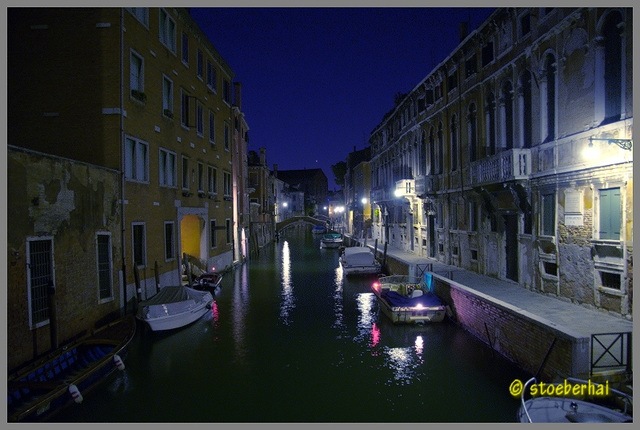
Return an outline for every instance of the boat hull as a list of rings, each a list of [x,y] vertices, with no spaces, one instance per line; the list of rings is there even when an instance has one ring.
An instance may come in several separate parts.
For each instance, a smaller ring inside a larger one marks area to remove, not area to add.
[[[423,279],[416,277],[401,275],[391,275],[393,276],[382,277],[372,286],[372,290],[377,299],[381,311],[395,324],[421,324],[442,322],[446,315],[446,307],[443,301],[426,288]]]
[[[152,331],[162,331],[175,329],[183,327],[192,323],[199,319],[210,310],[213,300],[212,292],[206,291],[202,291],[187,287],[164,287],[158,294],[145,302],[141,302],[136,317],[146,323]]]
[[[548,423],[571,422],[590,422],[594,423],[623,422],[630,422],[634,419],[630,416],[603,406],[581,400],[568,398],[552,397],[538,397],[526,401],[526,408],[531,421],[527,417],[525,410],[521,405],[518,411],[518,419],[520,422],[543,422]]]
[[[381,311],[395,324],[421,324],[442,322],[446,315],[446,309],[443,307],[415,309],[406,309],[394,307],[387,301],[376,294]]]
[[[46,420],[65,407],[72,406],[74,401],[70,387],[74,386],[80,394],[84,395],[118,369],[117,355],[121,362],[126,356],[129,344],[135,333],[135,320],[132,315],[97,329],[92,335],[88,335],[70,344],[64,346],[42,358],[10,374],[8,380],[8,412],[7,417],[9,422],[33,422]]]

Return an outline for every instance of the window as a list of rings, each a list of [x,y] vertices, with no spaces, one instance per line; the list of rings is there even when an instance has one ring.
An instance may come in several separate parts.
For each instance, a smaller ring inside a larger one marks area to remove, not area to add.
[[[183,92],[181,94],[181,124],[185,127],[189,127],[189,120],[190,120],[189,116],[190,110],[190,99],[189,95]]]
[[[132,97],[142,101],[144,90],[144,61],[142,57],[138,54],[132,51],[130,59],[130,89]]]
[[[477,128],[477,113],[475,104],[471,104],[469,107],[468,112],[467,128],[468,134],[469,156],[469,161],[473,162],[477,160],[478,133]]]
[[[186,65],[188,65],[189,61],[189,39],[187,33],[183,32],[182,35],[182,62]]]
[[[27,274],[29,314],[29,319],[30,327],[35,328],[45,325],[49,320],[49,293],[48,289],[55,287],[54,278],[53,243],[52,238],[40,238],[36,239],[28,239],[27,242]]]
[[[175,259],[175,231],[174,222],[168,221],[164,223],[164,247],[165,261],[169,261]]]
[[[217,192],[217,170],[215,167],[209,166],[207,167],[208,173],[208,190],[209,194],[216,194]]]
[[[159,36],[160,42],[173,52],[177,51],[176,50],[176,25],[174,20],[168,14],[165,9],[160,9]]]
[[[599,193],[600,195],[600,229],[599,238],[605,240],[620,240],[620,233],[622,221],[621,202],[621,195],[620,188],[611,188],[609,189],[601,189]]]
[[[232,192],[231,188],[231,173],[227,172],[223,172],[223,188],[224,196],[227,197],[231,197]]]
[[[444,161],[444,136],[443,125],[440,121],[437,134],[437,145],[438,143],[437,150],[437,168],[436,173],[440,175],[443,171]]]
[[[555,137],[555,124],[556,88],[556,65],[554,56],[550,54],[546,56],[544,73],[546,89],[545,93],[546,97],[546,102],[543,107],[546,111],[546,115],[542,118],[546,119],[546,131],[545,141],[552,141]]]
[[[483,67],[487,65],[493,61],[494,57],[494,49],[493,42],[491,41],[489,42],[483,46],[482,51],[482,65]]]
[[[135,221],[132,225],[132,247],[133,263],[135,266],[142,267],[146,266],[146,250],[145,227],[145,223],[135,223]]]
[[[507,81],[503,84],[502,91],[503,101],[503,110],[504,114],[502,117],[504,134],[503,139],[503,147],[509,150],[513,148],[513,123],[514,125],[513,116],[513,88],[511,82]]]
[[[531,32],[531,14],[527,12],[528,13],[526,13],[520,17],[520,33],[521,37],[523,37]]]
[[[127,137],[125,140],[125,178],[131,181],[142,182],[148,182],[148,147],[147,143],[131,137]]]
[[[99,294],[99,299],[103,300],[112,298],[112,264],[111,245],[110,234],[97,234],[97,263]]]
[[[468,78],[473,75],[477,73],[477,58],[475,53],[471,57],[466,60],[465,65],[465,77]]]
[[[127,8],[126,8],[137,20],[146,26],[148,26],[148,8],[140,7],[129,7]]]
[[[188,190],[189,188],[189,174],[188,157],[183,156],[182,159],[182,188]]]
[[[225,220],[226,240],[227,245],[228,244],[232,243],[232,226],[230,218]]]
[[[177,185],[177,175],[176,154],[167,150],[160,148],[159,153],[159,183],[161,186],[174,187]]]
[[[478,204],[475,202],[469,202],[469,231],[477,231],[478,223],[477,224],[478,216]]]
[[[201,78],[203,77],[204,63],[203,53],[199,48],[197,51],[197,75],[200,79]]]
[[[523,100],[521,104],[522,108],[520,112],[521,117],[520,120],[523,125],[522,129],[523,133],[521,147],[526,148],[530,148],[532,143],[533,116],[532,85],[532,79],[531,74],[527,69],[522,73],[521,80],[521,88],[519,92],[519,97]]]
[[[601,271],[599,271],[600,277],[600,283],[602,287],[610,288],[620,290],[621,288],[621,273],[616,273]]]
[[[163,102],[162,100],[163,108],[163,115],[170,118],[173,118],[173,83],[167,76],[163,76]]]
[[[204,135],[204,110],[202,104],[198,102],[196,102],[196,129],[197,133],[200,137]]]
[[[207,61],[207,86],[214,91],[216,91],[216,70],[213,65],[210,61]]]
[[[223,79],[223,100],[228,103],[230,103],[231,96],[231,92],[230,83],[227,79]]]
[[[556,205],[555,198],[555,193],[551,193],[547,194],[542,194],[542,214],[541,231],[542,235],[551,236],[555,236],[555,209]]]
[[[451,136],[451,171],[457,170],[458,162],[458,132],[457,117],[454,115],[451,120],[450,130]]]
[[[230,127],[228,122],[225,122],[224,127],[224,147],[226,151],[230,150]]]
[[[215,119],[213,111],[209,111],[209,140],[212,145],[215,144]]]
[[[457,88],[458,81],[457,74],[457,70],[454,70],[448,77],[447,84],[448,88],[447,89],[449,92]]]
[[[197,172],[198,176],[198,191],[200,192],[204,192],[204,166],[202,163],[198,162],[197,168],[198,168]]]
[[[621,15],[617,11],[610,13],[607,17],[602,31],[604,39],[604,97],[605,101],[604,110],[604,123],[608,123],[620,120],[622,109],[622,81],[623,65],[622,61],[623,57],[622,45],[623,41],[620,31],[624,28]]]
[[[497,138],[496,123],[496,111],[495,113],[496,106],[495,99],[493,93],[489,92],[487,95],[486,106],[485,104],[486,120],[486,136],[488,143],[488,155],[494,155],[496,152],[496,142]]]
[[[216,220],[211,218],[210,223],[210,238],[211,248],[216,248],[217,246],[217,231]]]

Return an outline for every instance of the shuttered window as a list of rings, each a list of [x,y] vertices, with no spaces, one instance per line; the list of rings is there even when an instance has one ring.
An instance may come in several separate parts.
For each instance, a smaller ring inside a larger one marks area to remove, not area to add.
[[[620,240],[620,233],[622,217],[621,208],[621,197],[620,188],[600,189],[600,239],[611,240]]]

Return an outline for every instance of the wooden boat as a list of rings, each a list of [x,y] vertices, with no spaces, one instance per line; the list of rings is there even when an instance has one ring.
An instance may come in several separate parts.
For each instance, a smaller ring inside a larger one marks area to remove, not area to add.
[[[375,258],[373,251],[367,247],[345,247],[339,260],[345,275],[355,275],[378,274],[382,271],[382,266]]]
[[[150,328],[154,331],[169,330],[185,326],[197,320],[210,310],[213,300],[212,294],[208,291],[201,291],[185,286],[164,286],[156,295],[145,301],[140,302],[136,316],[139,319],[147,323]]]
[[[322,236],[321,241],[321,247],[326,248],[339,248],[343,243],[343,239],[341,234],[337,233],[327,233]]]
[[[133,316],[129,315],[123,318],[106,325],[10,373],[8,377],[8,403],[7,416],[9,422],[30,421],[42,421],[52,416],[58,411],[74,403],[81,403],[84,395],[117,369],[124,370],[124,360],[130,342],[135,333],[136,324]]]
[[[430,322],[441,322],[446,314],[446,308],[444,302],[428,289],[423,278],[403,275],[383,276],[373,284],[372,289],[377,298],[381,311],[395,323],[422,324]]]
[[[197,290],[202,291],[209,291],[213,296],[217,293],[221,287],[220,287],[223,277],[222,273],[216,272],[211,272],[200,275],[193,284],[192,287]]]
[[[545,396],[533,397],[525,401],[525,394],[531,391],[530,386],[537,383],[535,376],[526,382],[521,393],[521,405],[516,416],[519,422],[541,422],[550,423],[563,422],[586,423],[612,423],[633,422],[633,417],[630,410],[633,401],[632,396],[605,385],[570,377],[564,383],[545,384],[548,386],[560,387],[565,392],[565,385],[572,387],[578,383],[581,387],[580,398],[568,396],[558,397]],[[588,401],[590,388],[592,392],[592,398],[599,399],[599,403]],[[608,396],[598,395],[593,397],[593,393],[608,392]],[[601,403],[607,398],[611,404],[606,405]],[[586,398],[582,392],[586,391]],[[582,386],[587,389],[582,391]]]

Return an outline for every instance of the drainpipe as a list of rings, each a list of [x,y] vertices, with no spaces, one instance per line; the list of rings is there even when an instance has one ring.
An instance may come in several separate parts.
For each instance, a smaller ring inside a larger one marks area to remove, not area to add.
[[[124,165],[125,153],[124,149],[125,145],[124,136],[124,8],[120,8],[120,56],[121,54],[120,63],[120,139],[121,145],[120,188],[121,222],[121,249],[122,271],[122,292],[124,303],[120,305],[126,315],[127,312],[127,291],[126,260],[125,233],[126,229],[125,218],[125,169]]]

